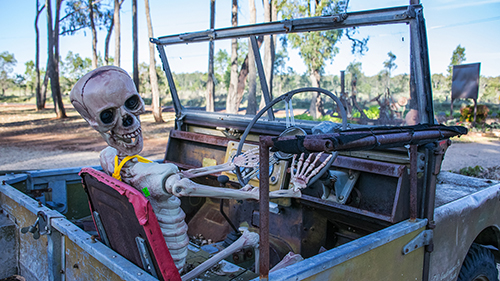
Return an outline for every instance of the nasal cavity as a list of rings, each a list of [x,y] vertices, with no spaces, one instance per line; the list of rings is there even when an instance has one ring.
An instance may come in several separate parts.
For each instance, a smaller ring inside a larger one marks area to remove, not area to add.
[[[125,127],[127,127],[133,125],[134,121],[132,117],[129,115],[127,115],[122,118],[124,128]]]

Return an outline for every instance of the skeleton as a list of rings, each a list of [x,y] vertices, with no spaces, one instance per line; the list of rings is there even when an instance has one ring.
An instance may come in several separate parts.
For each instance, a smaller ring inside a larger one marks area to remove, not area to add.
[[[227,163],[210,167],[194,169],[180,172],[177,166],[169,163],[165,164],[144,161],[142,157],[136,157],[143,147],[143,141],[139,115],[145,112],[144,103],[136,90],[135,86],[130,77],[124,70],[113,66],[104,66],[88,73],[77,82],[71,92],[70,97],[73,106],[88,123],[92,127],[100,133],[109,146],[100,153],[100,163],[106,173],[119,175],[123,181],[139,190],[146,188],[150,194],[148,198],[158,219],[165,240],[176,265],[181,273],[187,254],[188,239],[184,213],[180,206],[180,196],[210,197],[243,200],[248,199],[259,200],[259,189],[248,185],[238,190],[226,188],[212,187],[191,182],[191,178],[218,172],[232,170],[236,167],[249,167],[256,168],[258,164],[257,150],[251,150],[235,158]],[[270,198],[285,197],[301,197],[300,190],[306,187],[308,181],[325,165],[314,168],[321,155],[317,155],[314,161],[310,165],[311,155],[303,163],[304,155],[302,155],[297,165],[297,173],[292,172],[292,182],[293,188],[270,192]],[[121,170],[116,168],[122,166]]]

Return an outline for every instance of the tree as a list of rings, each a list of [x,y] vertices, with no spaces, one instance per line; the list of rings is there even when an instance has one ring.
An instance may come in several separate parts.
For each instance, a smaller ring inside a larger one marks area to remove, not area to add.
[[[0,53],[0,86],[2,90],[2,97],[5,93],[5,89],[6,91],[7,86],[11,80],[9,78],[9,74],[13,71],[13,67],[16,65],[17,61],[14,56],[15,55],[7,52],[7,51],[3,51],[5,52]]]
[[[111,39],[111,35],[113,31],[114,27],[114,14],[110,11],[112,10],[107,10],[109,11],[106,11],[105,19],[106,21],[105,25],[107,26],[107,31],[105,39],[104,55],[104,59],[105,65],[109,65],[110,64],[109,51],[109,44]]]
[[[250,38],[249,40],[248,64],[248,98],[246,114],[255,115],[257,112],[256,89],[256,75],[257,77],[256,71],[255,58],[252,46],[251,45]],[[256,24],[256,9],[254,0],[249,0],[250,20],[250,24]]]
[[[452,54],[451,61],[448,67],[447,71],[450,76],[452,76],[453,72],[453,66],[462,64],[466,59],[465,54],[465,48],[463,47],[459,44],[453,52]]]
[[[226,101],[226,111],[229,113],[237,113],[238,109],[237,98],[237,91],[238,69],[238,44],[237,39],[231,39],[231,61],[230,82],[229,89]],[[235,27],[237,26],[238,4],[238,0],[232,0],[232,16],[231,18],[232,26]]]
[[[209,63],[208,68],[207,87],[207,91],[205,96],[206,108],[206,112],[214,112],[215,108],[215,88],[214,65],[214,41],[210,39],[209,46]],[[215,0],[210,0],[210,28],[212,31],[215,27]]]
[[[75,54],[71,51],[69,51],[64,61],[63,66],[63,70],[64,76],[70,79],[74,84],[82,77],[87,73],[92,70],[92,60],[89,58],[83,58],[77,53]]]
[[[122,4],[124,0],[114,0],[114,13],[113,18],[115,33],[115,50],[114,65],[120,67],[120,61],[121,53],[120,55],[121,47],[121,41],[120,20],[120,14],[121,4]]]
[[[214,59],[215,73],[219,76],[218,80],[222,81],[226,88],[229,88],[230,63],[230,57],[226,50],[222,49],[219,49],[219,50],[215,55]]]
[[[160,103],[160,95],[159,91],[157,74],[156,70],[155,51],[154,44],[149,41],[149,48],[150,58],[149,71],[150,81],[152,93],[152,109],[155,121],[159,123],[164,121],[162,118],[162,109]],[[153,38],[153,32],[149,4],[149,0],[145,0],[145,7],[147,22],[148,30],[148,34],[149,38]]]
[[[44,109],[45,105],[46,95],[46,86],[44,87],[43,96],[40,86],[40,68],[39,64],[40,48],[40,44],[38,22],[40,15],[44,9],[45,5],[40,6],[39,1],[37,0],[36,3],[36,15],[34,25],[36,36],[35,56],[34,69],[36,76],[35,84],[36,110],[40,110]]]
[[[274,70],[273,69],[275,57],[275,53],[276,41],[273,35],[264,36],[264,60],[263,64],[266,81],[270,96],[270,100],[272,100],[272,90]],[[264,22],[269,22],[277,20],[277,13],[276,0],[263,0],[264,12]],[[265,100],[263,97],[260,102],[259,108],[261,109],[265,107]]]
[[[390,52],[388,52],[389,59],[385,61],[384,62],[383,64],[387,71],[387,81],[386,88],[389,89],[390,89],[390,82],[391,74],[392,70],[397,68],[397,66],[394,62],[396,59],[396,55],[393,54],[391,50]]]
[[[138,28],[137,7],[137,0],[132,0],[132,21],[133,53],[133,80],[136,86],[136,89],[139,90],[139,82],[140,84],[139,77],[138,54]]]
[[[307,67],[311,82],[313,87],[320,87],[321,77],[324,71],[324,67],[327,60],[332,60],[334,56],[338,53],[338,48],[334,46],[342,36],[342,30],[328,30],[326,31],[309,32],[299,34],[297,33],[289,34],[288,38],[293,48],[298,48],[300,51],[300,55]],[[283,14],[283,18],[288,19],[306,17],[331,15],[337,13],[339,9],[337,0],[292,0],[281,4],[280,8]],[[309,110],[310,115],[315,119],[319,117],[322,106],[322,102],[317,92],[313,93]]]
[[[58,118],[67,118],[62,100],[62,99],[59,81],[59,29],[60,12],[62,0],[56,0],[56,8],[54,21],[52,16],[51,1],[47,0],[45,5],[47,13],[48,58],[47,71],[50,79],[51,85],[51,90],[54,103],[54,109]]]
[[[88,0],[87,2],[76,0],[70,0],[66,2],[66,15],[61,19],[62,27],[62,31],[60,35],[72,35],[87,28],[90,28],[92,36],[92,64],[93,68],[97,68],[101,63],[99,61],[99,57],[97,53],[97,28],[101,29],[105,26],[109,33],[112,29],[111,25],[113,21],[110,19],[111,11],[106,9],[99,0]]]

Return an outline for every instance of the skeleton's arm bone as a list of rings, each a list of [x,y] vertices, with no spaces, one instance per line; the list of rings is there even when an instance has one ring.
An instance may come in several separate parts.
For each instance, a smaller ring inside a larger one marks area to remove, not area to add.
[[[258,200],[259,197],[258,190],[254,189],[246,191],[244,190],[237,190],[229,188],[222,188],[209,186],[196,183],[186,178],[178,180],[171,180],[175,175],[167,179],[166,185],[170,184],[172,185],[166,188],[167,192],[170,188],[172,194],[178,197],[186,196],[197,197],[210,197],[224,199],[235,199],[240,200],[251,199]]]
[[[227,162],[229,163],[226,163],[214,166],[198,168],[194,169],[186,170],[181,172],[184,178],[191,178],[203,176],[224,171],[228,171],[231,170],[235,168],[235,165],[231,162]]]
[[[254,247],[258,245],[259,239],[259,234],[245,230],[240,238],[233,243],[229,246],[206,261],[188,273],[181,277],[183,281],[187,281],[192,279],[212,267],[226,257],[235,252],[241,249],[246,246],[250,246]]]
[[[222,188],[199,184],[194,182],[187,178],[181,178],[179,174],[175,174],[168,178],[165,183],[165,191],[178,197],[186,196],[197,197],[208,197],[224,199],[229,199],[244,200],[248,199],[259,200],[259,188],[248,185],[238,190],[229,188]],[[272,198],[292,197],[296,198],[300,198],[301,194],[300,190],[294,190],[290,189],[288,190],[283,190],[271,191],[269,195]]]

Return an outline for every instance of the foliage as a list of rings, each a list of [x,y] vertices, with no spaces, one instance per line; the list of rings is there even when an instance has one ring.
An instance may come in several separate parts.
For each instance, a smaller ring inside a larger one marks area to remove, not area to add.
[[[465,54],[465,48],[463,47],[459,44],[453,52],[452,54],[451,61],[448,67],[447,71],[451,77],[452,73],[453,75],[453,65],[459,65],[463,63],[466,59]]]
[[[372,106],[370,106],[369,109],[363,109],[363,111],[368,118],[371,119],[378,119],[380,114],[380,109],[378,106],[374,105]],[[355,118],[361,118],[361,113],[355,109],[353,109],[353,112],[352,117]]]
[[[231,64],[231,59],[229,53],[224,49],[220,49],[214,56],[214,68],[215,84],[222,82],[226,89],[229,89],[230,80]],[[241,66],[245,58],[245,56],[248,52],[248,44],[242,41],[238,41],[238,56],[237,65]]]
[[[70,0],[66,2],[66,7],[65,9],[66,15],[60,20],[61,24],[61,31],[60,35],[72,35],[81,30],[91,27],[90,18],[90,11],[88,1]],[[102,3],[102,1],[93,1],[93,9],[94,19],[95,25],[101,29],[110,25],[113,12],[112,7],[105,7]]]
[[[394,62],[396,59],[396,54],[395,56],[392,52],[388,52],[388,55],[389,59],[385,61],[384,62],[383,64],[386,69],[387,69],[390,74],[392,70],[397,68],[397,66]]]
[[[460,117],[460,121],[464,121],[471,122],[474,120],[474,106],[469,106],[461,108],[460,113],[461,113]],[[485,105],[477,105],[476,120],[477,123],[481,123],[485,121],[486,117],[488,116],[489,108]]]
[[[287,36],[293,48],[299,48],[300,54],[310,73],[316,72],[323,73],[326,62],[332,59],[339,51],[335,45],[342,35],[343,30],[329,30],[303,33],[292,33]],[[338,1],[328,0],[319,1],[297,0],[283,2],[279,6],[281,9],[283,19],[289,19],[306,17],[332,15],[339,12]],[[314,2],[316,4],[313,10]]]
[[[92,70],[92,62],[90,58],[83,58],[77,53],[75,54],[71,51],[69,51],[62,65],[63,72],[64,76],[72,80],[74,84],[82,77],[87,73]]]
[[[484,170],[484,168],[480,166],[476,166],[474,167],[468,166],[470,167],[466,167],[459,170],[459,174],[466,175],[466,176],[479,177],[480,175]]]
[[[329,121],[337,123],[341,123],[342,122],[341,118],[334,117],[329,115],[325,115],[315,119],[318,121]],[[310,115],[307,113],[302,113],[304,114],[296,115],[294,117],[295,119],[306,120],[314,120],[314,118]]]
[[[14,82],[10,77],[9,79],[9,74],[13,71],[13,67],[16,65],[17,61],[14,56],[14,54],[12,54],[6,51],[5,51],[1,53],[0,54],[0,86],[2,90],[2,95],[4,95],[4,93],[9,84],[11,84]]]

